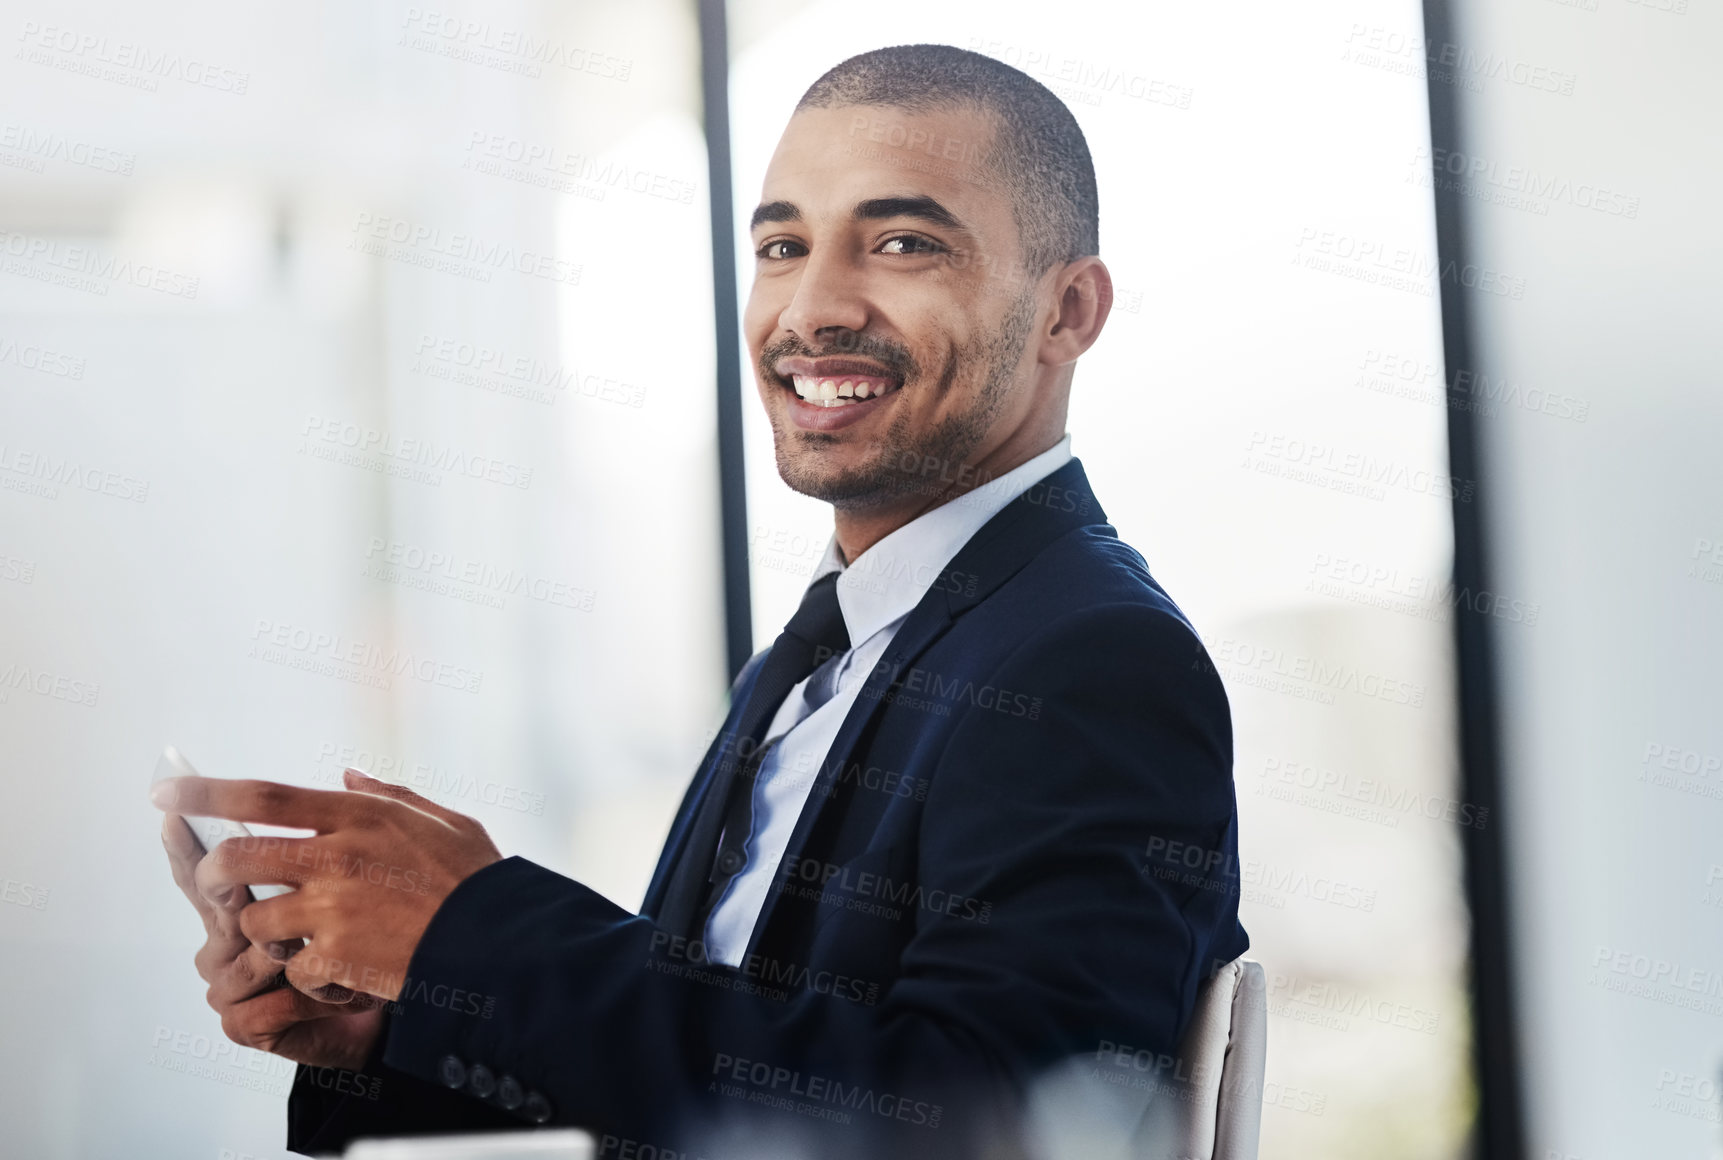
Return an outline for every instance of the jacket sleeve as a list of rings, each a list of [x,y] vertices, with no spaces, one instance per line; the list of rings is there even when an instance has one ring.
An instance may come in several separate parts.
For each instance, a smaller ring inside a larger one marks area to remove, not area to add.
[[[433,1085],[387,1066],[381,1059],[387,1039],[387,1021],[383,1033],[366,1062],[357,1071],[300,1065],[296,1070],[288,1104],[288,1146],[291,1151],[310,1156],[339,1156],[347,1143],[356,1136],[396,1136],[443,1132],[475,1132],[518,1127],[518,1120],[439,1084]]]
[[[666,953],[667,935],[578,883],[516,857],[486,868],[459,886],[435,916],[413,959],[405,1002],[389,1026],[382,1064],[434,1086],[445,1068],[510,1076],[539,1120],[584,1126],[600,1137],[599,1156],[675,1147],[696,1155],[995,1155],[1017,1133],[1009,1117],[1042,1069],[1119,1044],[1171,1053],[1207,970],[1240,954],[1247,944],[1237,922],[1237,866],[1230,727],[1224,693],[1194,633],[1174,613],[1138,603],[1077,610],[1036,631],[963,706],[933,771],[916,846],[919,885],[980,901],[987,918],[918,906],[894,984],[871,1006],[801,989],[780,1000],[722,966],[694,970]],[[435,999],[437,987],[477,997],[478,1011]]]

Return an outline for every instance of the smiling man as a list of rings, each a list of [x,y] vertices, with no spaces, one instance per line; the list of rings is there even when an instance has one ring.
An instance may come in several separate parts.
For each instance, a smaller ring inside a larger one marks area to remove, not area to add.
[[[1021,1155],[1025,1096],[1049,1069],[1117,1047],[1171,1056],[1208,974],[1242,953],[1228,705],[1194,630],[1105,518],[1064,431],[1075,362],[1100,336],[1110,304],[1091,158],[1070,112],[1038,82],[992,59],[946,46],[909,46],[866,53],[834,67],[803,96],[773,157],[751,225],[757,269],[744,325],[784,482],[833,505],[835,533],[794,618],[736,679],[729,715],[688,788],[638,915],[525,859],[502,857],[476,823],[401,789],[350,773],[347,793],[185,778],[164,791],[170,861],[210,934],[197,962],[228,1035],[303,1063],[290,1106],[290,1146],[317,1153],[359,1136],[566,1122],[593,1130],[602,1156]],[[177,812],[303,827],[313,837],[230,842],[200,861]],[[239,887],[264,882],[298,889],[257,903]]]

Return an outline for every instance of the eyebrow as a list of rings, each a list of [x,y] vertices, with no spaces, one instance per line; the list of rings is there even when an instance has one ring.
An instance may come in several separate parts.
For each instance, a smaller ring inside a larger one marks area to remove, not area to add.
[[[968,231],[964,223],[933,197],[918,195],[869,199],[858,203],[852,212],[852,219],[857,221],[880,220],[901,217],[918,219],[948,229]],[[799,222],[803,219],[799,208],[791,202],[778,200],[761,204],[754,210],[750,222],[750,231],[765,223]]]
[[[781,200],[761,204],[754,210],[750,223],[750,231],[763,223],[796,222],[801,220],[801,213],[793,203]]]
[[[940,227],[957,230],[966,230],[964,224],[948,209],[931,196],[917,196],[891,197],[866,200],[857,205],[852,214],[853,220],[860,221],[906,217],[918,219]]]

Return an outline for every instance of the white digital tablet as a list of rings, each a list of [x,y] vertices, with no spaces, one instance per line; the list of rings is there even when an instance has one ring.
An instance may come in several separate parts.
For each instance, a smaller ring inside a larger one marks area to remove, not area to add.
[[[561,1129],[394,1139],[363,1139],[354,1141],[344,1155],[344,1160],[529,1160],[592,1160],[595,1154],[595,1142],[589,1133],[573,1129]]]
[[[206,854],[226,839],[252,836],[252,832],[242,823],[226,819],[196,816],[183,817]],[[201,776],[176,748],[169,746],[163,750],[155,769],[152,784],[168,778]],[[278,896],[293,888],[278,884],[260,884],[249,886],[253,899],[258,900]]]

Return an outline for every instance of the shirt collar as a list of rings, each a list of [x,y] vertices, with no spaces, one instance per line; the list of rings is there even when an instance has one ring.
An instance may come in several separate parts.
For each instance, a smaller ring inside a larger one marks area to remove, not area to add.
[[[1071,460],[1070,437],[1067,433],[1052,447],[1002,475],[927,512],[881,539],[846,567],[842,562],[834,533],[810,578],[810,583],[831,572],[840,572],[836,590],[851,642],[857,645],[908,614],[954,557],[980,528],[1013,500]]]

